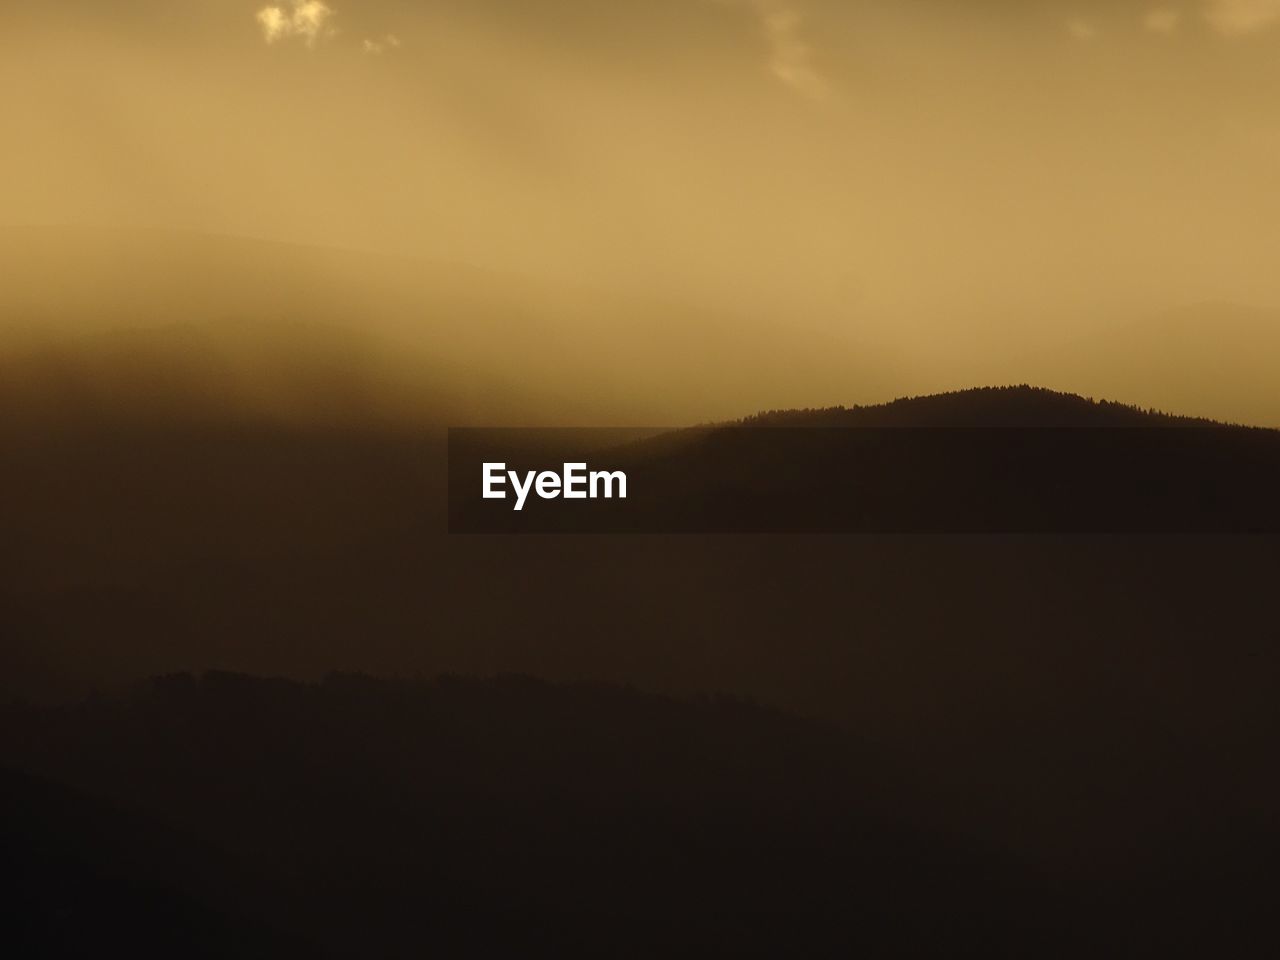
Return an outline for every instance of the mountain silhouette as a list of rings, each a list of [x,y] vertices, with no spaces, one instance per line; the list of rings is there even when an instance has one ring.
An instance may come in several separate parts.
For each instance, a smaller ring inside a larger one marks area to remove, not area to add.
[[[0,447],[0,606],[4,712],[2,764],[82,800],[28,802],[6,835],[33,871],[60,875],[24,837],[64,834],[83,855],[84,890],[121,885],[120,916],[137,917],[165,876],[163,950],[216,926],[208,941],[386,957],[436,941],[476,952],[538,942],[564,951],[645,953],[793,944],[936,954],[959,942],[1016,954],[1160,951],[1230,952],[1258,929],[1280,795],[1270,754],[1280,725],[1273,691],[1280,658],[1269,634],[1280,557],[1274,537],[1079,535],[457,537],[446,535],[447,453],[441,435],[392,423],[307,424],[257,417],[99,419],[72,404],[72,415]],[[766,414],[751,432],[826,436],[831,430],[1059,431],[1134,437],[1225,428],[1019,387],[972,391],[863,409]],[[90,820],[149,849],[189,848],[189,860],[151,871],[72,828]],[[744,431],[724,424],[686,431],[672,452],[707,465],[703,440]],[[441,675],[537,674],[537,680],[374,681],[351,675]],[[59,903],[24,899],[30,917],[63,917]],[[999,479],[979,474],[973,489],[991,503]],[[1266,446],[1270,431],[1226,431]],[[178,677],[121,693],[157,673]],[[14,795],[44,795],[22,780]],[[552,875],[539,871],[558,843]]]
[[[461,532],[866,533],[1280,533],[1280,509],[1272,492],[1280,485],[1280,432],[1231,426],[1021,385],[905,399],[881,406],[767,412],[731,423],[642,436],[612,449],[596,450],[595,433],[583,433],[575,449],[563,432],[528,433],[518,445],[506,431],[460,431],[450,436],[450,529]],[[536,498],[530,510],[513,510],[507,502],[482,497],[482,464],[514,460],[519,471],[560,469],[564,463],[591,463],[626,472],[631,494],[586,507],[565,498]]]
[[[1170,414],[1125,403],[1081,397],[1077,395],[1024,384],[1020,385],[979,387],[953,392],[903,398],[884,404],[819,409],[766,411],[735,422],[739,425],[884,428],[897,427],[934,428],[1069,428],[1179,426],[1215,426],[1211,419]]]

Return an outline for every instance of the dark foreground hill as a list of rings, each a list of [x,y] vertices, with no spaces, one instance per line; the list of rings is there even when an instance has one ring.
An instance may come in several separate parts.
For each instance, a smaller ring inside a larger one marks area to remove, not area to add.
[[[166,821],[62,784],[9,769],[0,769],[0,852],[6,868],[5,924],[0,946],[8,956],[63,958],[125,953],[134,957],[267,958],[318,955],[304,941],[281,934],[273,920],[259,919],[268,911],[245,909],[251,898],[226,898],[227,888],[253,889],[260,868],[230,856],[199,834],[174,828]]]
[[[170,915],[223,918],[207,942],[290,943],[318,915],[339,947],[386,928],[388,944],[419,945],[409,925],[526,932],[566,943],[564,929],[665,930],[681,944],[766,936],[735,919],[745,909],[772,930],[811,929],[794,920],[801,898],[830,921],[869,888],[861,857],[962,889],[959,909],[910,887],[834,928],[870,938],[939,917],[988,947],[1077,936],[1132,956],[1144,942],[1224,954],[1249,928],[1280,833],[1275,585],[1280,579],[1280,549],[1274,536],[882,536],[463,537],[446,535],[444,437],[377,424],[75,417],[0,446],[0,682],[5,694],[80,705],[6,714],[12,764],[70,788],[66,803],[32,799],[25,809],[50,812],[42,834],[72,838],[103,801],[135,826],[103,829],[169,851],[175,835],[205,837],[174,872],[235,879],[212,889],[181,887]],[[627,684],[686,699],[702,690],[744,696],[831,724],[835,731],[762,713],[760,724],[725,720],[712,740],[695,731],[724,712],[618,693],[595,698],[555,685],[518,707],[521,685],[462,684],[466,706],[451,707],[445,689],[339,683],[314,686],[219,679],[93,703],[83,695],[155,674],[214,668],[307,680],[335,671],[396,675],[528,673],[557,681]],[[1052,423],[1043,404],[1149,424],[1143,413],[1015,389],[914,401],[854,416],[893,416],[924,429],[957,427],[937,410],[972,403],[971,422]],[[602,794],[568,760],[639,739],[632,729],[662,731],[663,743],[713,743],[680,763],[656,749]],[[153,890],[154,859],[117,884],[118,857],[89,853],[85,889]],[[786,888],[758,884],[750,863],[756,834],[777,845]],[[587,852],[548,882],[541,839],[570,833]],[[827,796],[880,839],[850,855]],[[279,903],[270,920],[219,892],[260,876],[278,892],[249,896],[247,907]],[[645,858],[705,834],[713,845],[661,871]],[[789,846],[793,825],[813,822],[835,862]],[[738,884],[690,921],[676,906],[703,902],[723,876]],[[298,914],[280,892],[297,876],[317,878]],[[507,887],[476,901],[510,875],[537,893],[536,912]],[[956,855],[901,855],[923,835]],[[660,876],[642,890],[607,881],[614,863],[625,878]],[[662,808],[643,791],[650,780],[682,800]],[[438,858],[450,880],[414,885]],[[38,919],[65,915],[45,901],[22,907]],[[570,917],[548,934],[532,915]],[[867,795],[872,782],[893,785],[886,803]],[[449,775],[426,783],[417,773],[425,762]],[[620,724],[614,701],[646,719]],[[41,833],[12,827],[14,844]],[[21,854],[43,870],[39,846]],[[544,731],[535,751],[522,731]],[[738,784],[726,800],[713,784]]]
[[[542,949],[620,956],[811,953],[816,948],[931,953],[957,943],[1011,946],[1029,936],[1032,914],[1047,913],[1047,894],[1021,866],[899,821],[887,772],[832,729],[733,700],[674,701],[608,687],[555,687],[525,679],[380,682],[350,675],[311,685],[218,674],[164,678],[125,698],[51,710],[16,709],[6,713],[4,762],[71,786],[77,794],[8,776],[6,842],[26,866],[21,956],[38,956],[67,933],[103,918],[102,894],[114,915],[101,933],[116,944],[157,944],[209,955],[237,955],[236,936],[255,947],[250,931],[332,956],[508,955]]]
[[[493,956],[542,950],[594,956],[715,955],[1038,956],[1125,955],[1189,944],[1230,953],[1261,918],[1266,848],[1239,823],[1106,877],[1092,870],[1049,872],[990,838],[962,840],[936,827],[926,797],[855,740],[837,730],[733,699],[672,700],[604,686],[555,686],[521,678],[391,683],[344,675],[315,686],[216,673],[154,680],[129,696],[48,709],[6,709],[0,761],[25,773],[4,775],[4,845],[18,874],[21,908],[2,936],[24,957],[59,955],[59,948],[131,948],[133,956]]]

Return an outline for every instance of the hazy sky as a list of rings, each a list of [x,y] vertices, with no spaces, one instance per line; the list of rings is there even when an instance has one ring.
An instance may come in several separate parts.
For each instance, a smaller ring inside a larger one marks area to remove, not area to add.
[[[1137,315],[1212,299],[1275,307],[1280,294],[1280,0],[267,0],[13,0],[0,6],[0,110],[5,129],[0,219],[14,223],[95,223],[174,227],[434,257],[841,324],[892,323],[927,340],[937,328]]]

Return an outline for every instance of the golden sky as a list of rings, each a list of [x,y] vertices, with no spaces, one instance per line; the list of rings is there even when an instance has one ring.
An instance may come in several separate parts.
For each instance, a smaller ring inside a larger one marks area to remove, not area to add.
[[[1280,300],[1280,0],[216,0],[17,0],[0,5],[0,109],[5,132],[0,222],[170,228],[423,257],[762,315],[870,336],[939,360],[1024,335],[1028,352],[1045,345],[1036,332],[1098,329],[1216,302],[1271,311]]]

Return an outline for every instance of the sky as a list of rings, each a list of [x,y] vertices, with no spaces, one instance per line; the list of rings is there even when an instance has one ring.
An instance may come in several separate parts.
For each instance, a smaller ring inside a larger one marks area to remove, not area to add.
[[[772,317],[774,322],[849,329],[943,355],[1020,335],[1033,350],[1039,331],[1091,330],[1210,302],[1274,310],[1280,299],[1280,0],[233,0],[42,0],[0,6],[0,105],[8,148],[0,165],[0,221],[11,224],[85,224],[190,230],[427,258]]]

